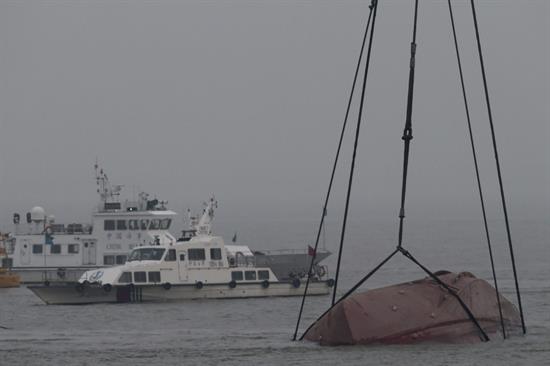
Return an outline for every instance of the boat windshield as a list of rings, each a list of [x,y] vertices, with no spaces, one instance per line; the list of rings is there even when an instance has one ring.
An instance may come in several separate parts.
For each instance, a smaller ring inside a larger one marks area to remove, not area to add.
[[[160,260],[166,250],[162,248],[140,248],[138,249],[134,249],[131,253],[127,261],[129,262],[133,261],[152,260]]]

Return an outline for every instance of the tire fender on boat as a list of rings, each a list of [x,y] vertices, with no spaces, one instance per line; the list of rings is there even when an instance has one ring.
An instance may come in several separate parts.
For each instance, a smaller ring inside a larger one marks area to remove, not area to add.
[[[197,281],[199,282],[196,282],[195,287],[197,289],[202,289],[203,287],[203,283],[201,281]]]
[[[270,284],[268,280],[263,280],[261,284],[262,288],[266,289],[267,288],[268,288]]]
[[[229,287],[233,289],[234,288],[238,285],[237,284],[235,280],[231,280],[229,283]]]
[[[299,288],[301,283],[300,279],[298,278],[294,278],[292,281],[292,286],[295,288]]]
[[[112,285],[110,284],[106,284],[102,286],[103,290],[108,293],[109,292],[112,290]]]
[[[331,278],[329,279],[328,279],[326,283],[328,287],[333,287],[335,283],[335,280]]]
[[[166,290],[170,290],[172,285],[168,282],[165,283],[161,286]]]

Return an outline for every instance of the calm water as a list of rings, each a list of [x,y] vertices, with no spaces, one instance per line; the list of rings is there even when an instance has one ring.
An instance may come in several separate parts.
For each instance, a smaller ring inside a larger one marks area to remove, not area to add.
[[[494,340],[485,344],[453,345],[322,347],[310,343],[289,341],[296,321],[299,298],[193,301],[177,303],[147,304],[113,304],[85,306],[45,306],[26,288],[0,290],[0,325],[10,329],[0,329],[0,365],[163,365],[167,364],[236,365],[277,365],[288,364],[311,365],[329,364],[356,365],[399,365],[403,364],[434,365],[550,365],[550,255],[548,251],[550,225],[546,222],[515,222],[513,226],[528,335],[507,340]],[[407,246],[417,258],[433,269],[468,270],[483,278],[489,277],[488,259],[479,222],[449,222],[411,223],[406,232]],[[345,267],[340,288],[345,289],[392,250],[395,234],[395,223],[354,222],[350,227],[350,234],[343,260]],[[283,248],[310,240],[315,223],[303,222],[260,222],[253,225],[249,223],[218,224],[217,230],[228,239],[237,226],[242,243],[258,248]],[[412,264],[400,257],[391,262],[367,284],[369,288],[424,276]],[[515,301],[512,278],[505,250],[506,245],[498,222],[491,224],[495,227],[494,244],[498,252],[497,267],[503,292],[509,299]],[[303,328],[329,304],[330,296],[308,299]],[[338,234],[336,224],[328,225],[326,243],[332,243]],[[335,255],[327,262],[334,269]]]

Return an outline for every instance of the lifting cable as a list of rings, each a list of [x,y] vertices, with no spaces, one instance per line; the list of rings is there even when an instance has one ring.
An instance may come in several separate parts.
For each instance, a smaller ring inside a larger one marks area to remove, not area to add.
[[[452,0],[448,0],[448,5],[453,36],[457,59],[457,62],[465,110],[469,135],[472,151],[478,190],[480,199],[484,226],[488,248],[492,273],[493,279],[495,286],[495,292],[499,311],[499,315],[503,336],[506,340],[506,335],[498,286],[492,248],[488,226],[484,197],[481,184],[477,155],[474,141],[469,110],[466,93],[460,56],[451,1]]]
[[[404,142],[404,153],[401,204],[399,215],[399,236],[397,248],[387,257],[356,284],[337,301],[335,301],[336,289],[336,284],[333,294],[333,298],[332,305],[314,322],[305,331],[300,338],[301,341],[307,332],[324,316],[339,303],[350,295],[394,256],[399,251],[406,257],[415,263],[440,285],[446,289],[459,303],[479,331],[480,337],[483,341],[488,341],[489,338],[473,314],[465,303],[460,298],[457,293],[442,281],[413,257],[409,252],[402,247],[404,212],[410,143],[412,136],[412,108],[414,84],[415,59],[416,49],[416,37],[418,6],[418,0],[415,0],[415,11],[414,18],[413,39],[411,43],[411,53],[409,65],[410,69],[409,77],[407,103],[406,119],[404,133],[402,138]],[[343,226],[339,251],[338,265],[336,275],[336,279],[338,278],[339,268],[349,202],[349,198],[354,167],[355,155],[360,124],[368,67],[368,62],[370,58],[370,52],[372,44],[372,38],[376,13],[376,0],[372,0],[375,5],[373,23],[365,73],[358,121],[349,185]]]
[[[415,0],[415,7],[413,37],[411,44],[410,68],[409,77],[405,128],[402,138],[404,142],[404,152],[401,197],[401,205],[399,213],[399,228],[397,248],[339,299],[335,301],[337,283],[346,225],[356,152],[364,100],[367,76],[370,57],[377,4],[377,0],[371,0],[374,7],[373,25],[371,31],[367,60],[365,71],[359,115],[357,124],[354,148],[346,201],[346,205],[340,243],[335,287],[331,306],[307,328],[300,338],[301,341],[307,332],[323,317],[338,304],[350,295],[394,256],[398,251],[417,265],[457,300],[469,318],[478,330],[483,341],[489,341],[489,338],[471,311],[458,294],[415,258],[403,246],[403,230],[405,214],[405,203],[410,144],[412,138],[412,108],[414,84],[418,0]],[[488,112],[502,203],[506,226],[508,240],[523,331],[526,332],[512,244],[509,224],[502,181],[494,128],[493,124],[486,78],[478,27],[474,4],[474,0],[471,0],[471,4],[484,87],[486,101]],[[476,153],[463,78],[455,27],[450,0],[448,0],[450,15],[464,101],[465,105],[476,174],[489,250],[499,309],[501,325],[505,336],[504,325],[496,278],[484,203],[480,180]]]
[[[297,335],[306,298],[316,257],[321,233],[326,215],[328,203],[332,189],[335,173],[338,163],[342,144],[346,128],[352,101],[363,55],[365,45],[370,25],[373,9],[372,3],[369,7],[369,14],[363,37],[353,81],[345,115],[341,131],[336,154],[327,191],[323,208],[323,213],[320,221],[312,256],[310,263],[303,295],[302,299],[295,331],[293,335],[293,340],[296,340]]]
[[[479,58],[483,81],[486,104],[487,108],[490,127],[495,160],[499,184],[502,205],[506,227],[507,237],[511,260],[515,285],[523,332],[525,334],[526,330],[520,292],[513,248],[506,204],[498,153],[495,133],[492,116],[485,70],[480,39],[474,0],[471,0],[471,6],[476,36]]]
[[[378,1],[376,0],[372,0],[371,6],[373,7],[372,25],[370,33],[368,48],[365,67],[360,102],[355,134],[354,146],[353,151],[347,190],[345,208],[342,226],[340,241],[335,278],[332,300],[332,306],[335,302],[339,277],[340,267],[346,228],[353,178],[359,137],[363,111],[365,98],[368,72],[369,68],[372,49]]]
[[[413,137],[412,134],[412,115],[413,95],[414,85],[415,65],[416,43],[417,20],[418,8],[418,0],[415,0],[414,24],[413,29],[413,38],[411,44],[411,52],[409,66],[408,94],[407,99],[406,119],[404,131],[402,138],[404,142],[403,172],[402,179],[401,206],[400,208],[399,218],[398,248],[402,248],[403,228],[405,213],[405,203],[407,179],[409,157],[410,143]]]

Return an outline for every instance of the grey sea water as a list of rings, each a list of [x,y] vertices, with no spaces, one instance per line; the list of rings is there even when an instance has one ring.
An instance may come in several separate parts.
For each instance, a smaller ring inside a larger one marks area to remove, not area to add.
[[[445,345],[322,347],[312,343],[291,341],[300,299],[292,298],[193,301],[174,303],[140,304],[113,304],[82,306],[46,306],[25,287],[0,290],[0,325],[9,329],[0,329],[0,365],[240,365],[495,365],[550,365],[550,306],[549,223],[541,221],[513,222],[513,233],[528,332],[527,336],[470,345]],[[490,279],[489,262],[481,224],[476,221],[431,221],[407,225],[406,244],[415,256],[432,269],[467,270],[482,278]],[[351,223],[345,249],[340,289],[344,291],[393,249],[395,235],[395,222],[385,223],[363,222],[358,220]],[[312,238],[315,222],[281,221],[219,223],[216,230],[229,240],[235,228],[239,229],[240,241],[255,248],[283,248],[291,246],[303,246]],[[498,275],[502,291],[507,298],[516,302],[506,243],[499,223],[492,223]],[[398,257],[381,270],[364,288],[370,288],[422,277],[422,273],[404,258]],[[302,329],[329,305],[330,296],[308,298]],[[332,221],[327,228],[327,247],[334,250],[339,226]],[[336,254],[327,261],[333,273]]]

